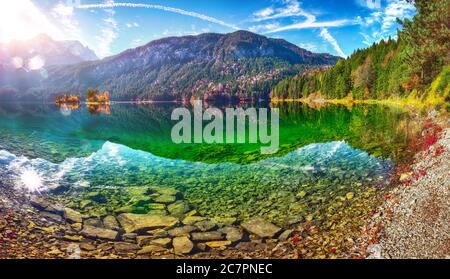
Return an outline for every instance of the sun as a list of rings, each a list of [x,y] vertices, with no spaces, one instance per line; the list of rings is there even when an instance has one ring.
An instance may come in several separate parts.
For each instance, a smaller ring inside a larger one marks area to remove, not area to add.
[[[16,0],[14,1],[0,1],[0,42],[9,42],[13,40],[26,40],[40,34],[44,33],[55,39],[61,38],[63,35],[58,28],[56,28],[40,10],[29,0]]]
[[[38,192],[43,188],[43,182],[41,177],[37,171],[33,169],[26,169],[21,172],[19,179],[19,184],[31,193]]]

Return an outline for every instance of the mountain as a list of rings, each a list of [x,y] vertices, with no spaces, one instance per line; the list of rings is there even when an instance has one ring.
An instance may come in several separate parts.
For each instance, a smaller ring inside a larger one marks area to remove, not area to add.
[[[196,36],[171,37],[153,41],[143,46],[125,51],[117,55],[96,61],[83,62],[75,65],[57,65],[46,67],[48,77],[39,81],[37,86],[27,91],[40,92],[47,98],[66,91],[83,97],[89,87],[110,91],[112,100],[167,100],[197,98],[215,99],[222,98],[267,98],[270,88],[283,78],[294,75],[311,67],[323,67],[335,64],[339,58],[328,54],[316,54],[300,48],[284,40],[269,38],[245,31],[238,31],[230,34],[217,34],[209,33]]]
[[[57,65],[65,65],[76,64],[85,61],[92,61],[98,59],[94,52],[77,41],[56,41],[46,35],[39,35],[27,41],[13,41],[6,44],[0,44],[0,99],[15,99],[24,95],[27,98],[30,93],[35,91],[33,88],[40,86],[42,80],[47,77],[46,68]],[[36,96],[39,96],[40,92],[36,92]]]
[[[6,44],[0,44],[0,64],[6,67],[12,67],[17,68],[21,63],[23,67],[28,70],[33,70],[42,64],[43,66],[62,65],[76,64],[85,61],[97,60],[98,58],[92,50],[87,47],[83,46],[80,42],[72,40],[62,41],[56,41],[47,35],[41,34],[29,40],[23,41],[16,40]]]

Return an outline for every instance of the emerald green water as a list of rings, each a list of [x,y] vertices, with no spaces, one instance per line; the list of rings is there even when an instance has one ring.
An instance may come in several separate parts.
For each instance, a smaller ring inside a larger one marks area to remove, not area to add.
[[[151,186],[174,187],[180,190],[188,202],[204,215],[227,217],[243,219],[256,215],[261,215],[279,224],[291,223],[295,218],[317,214],[318,207],[351,191],[356,195],[388,183],[389,173],[405,152],[408,141],[411,136],[411,121],[406,113],[387,107],[362,105],[349,108],[342,106],[332,106],[316,109],[294,103],[280,107],[280,148],[276,154],[261,155],[259,144],[174,144],[170,136],[172,127],[176,122],[169,119],[174,105],[163,104],[144,106],[129,104],[115,104],[111,106],[111,114],[92,114],[85,108],[71,111],[61,110],[51,105],[19,104],[0,104],[0,180],[19,185],[21,174],[26,170],[35,170],[43,182],[43,189],[64,185],[70,190],[65,194],[84,198],[88,192],[101,191],[105,193],[111,192],[110,196],[106,195],[109,202],[102,205],[107,212],[124,205],[126,198],[120,190]]]

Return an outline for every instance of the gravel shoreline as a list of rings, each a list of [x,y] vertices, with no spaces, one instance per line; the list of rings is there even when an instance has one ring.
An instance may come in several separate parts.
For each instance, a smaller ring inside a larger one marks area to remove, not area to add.
[[[400,185],[396,187],[385,196],[385,202],[371,220],[369,230],[372,237],[368,242],[367,252],[369,259],[437,258],[450,258],[450,229],[449,225],[450,215],[450,128],[445,128],[440,132],[438,141],[416,155],[411,172],[400,174]]]

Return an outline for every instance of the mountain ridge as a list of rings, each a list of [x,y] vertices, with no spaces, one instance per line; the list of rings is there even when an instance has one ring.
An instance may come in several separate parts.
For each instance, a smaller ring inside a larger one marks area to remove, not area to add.
[[[28,40],[15,40],[8,43],[0,44],[0,63],[4,64],[8,64],[9,60],[15,57],[21,58],[25,65],[28,59],[38,56],[45,61],[45,66],[76,64],[85,61],[89,61],[98,60],[98,58],[93,50],[86,46],[82,45],[79,41],[73,40],[55,40],[45,34],[40,34]]]
[[[100,60],[83,62],[67,66],[55,65],[47,67],[48,77],[41,80],[29,90],[46,99],[58,94],[67,92],[81,96],[91,87],[110,91],[112,100],[168,100],[198,98],[210,99],[225,98],[267,98],[271,87],[284,77],[291,76],[311,67],[326,67],[334,64],[341,58],[327,54],[316,54],[281,39],[273,39],[246,31],[237,31],[229,34],[207,33],[194,36],[170,37],[155,40],[143,45]]]

